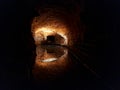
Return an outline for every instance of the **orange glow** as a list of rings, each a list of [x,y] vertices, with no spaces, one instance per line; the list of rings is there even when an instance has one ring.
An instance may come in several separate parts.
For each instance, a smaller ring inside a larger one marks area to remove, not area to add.
[[[37,55],[35,61],[34,67],[32,73],[33,71],[34,78],[38,80],[39,79],[46,79],[44,80],[51,79],[48,77],[55,77],[56,75],[58,76],[65,73],[68,69],[70,64],[70,60],[68,58],[68,53],[67,49],[62,48],[58,47],[58,48],[59,49],[55,48],[51,51],[55,51],[51,53],[46,52],[48,51],[46,50],[42,50],[42,48],[36,48],[36,51]]]
[[[39,34],[42,34],[44,39],[46,40],[47,36],[49,35],[53,35],[57,34],[64,38],[65,40],[64,44],[62,45],[67,45],[68,43],[68,36],[66,34],[65,30],[61,28],[62,29],[58,29],[46,27],[41,27],[43,28],[39,28],[35,30],[34,35],[34,39],[36,43],[39,39],[37,38],[41,35]]]
[[[70,34],[71,34],[69,29],[63,21],[58,18],[52,18],[48,16],[46,16],[47,14],[46,15],[42,15],[34,18],[32,24],[31,28],[32,30],[33,37],[35,41],[36,47],[36,55],[35,62],[34,66],[33,71],[35,77],[45,77],[45,78],[50,75],[57,74],[59,75],[61,71],[62,72],[64,73],[66,71],[70,64],[69,65],[70,61],[68,59],[68,50],[66,48],[60,47],[51,46],[49,47],[42,47],[42,42],[47,40],[48,36],[55,36],[56,34],[56,43],[58,43],[61,45],[64,45],[69,46],[71,41],[70,38],[71,40]],[[60,42],[59,42],[59,38],[60,38]]]
[[[41,47],[37,47],[36,49],[37,57],[36,55],[36,60],[35,61],[38,66],[43,66],[43,67],[47,65],[47,67],[51,66],[52,65],[59,64],[57,63],[61,64],[59,63],[64,64],[65,62],[65,59],[67,59],[68,52],[67,49],[66,49],[59,47],[53,47],[49,46],[51,47],[46,47],[45,50],[42,50]],[[47,51],[52,51],[54,52],[50,53],[47,52],[46,48],[48,49],[52,49],[50,50]],[[64,60],[64,63],[61,62],[63,62]]]
[[[42,17],[39,16],[34,18],[32,24],[32,28],[31,26],[33,36],[36,43],[37,45],[38,40],[44,40],[42,39],[46,40],[46,38],[48,35],[52,35],[57,34],[64,38],[65,42],[61,44],[65,45],[69,45],[70,38],[69,40],[70,37],[71,39],[70,35],[70,31],[64,22],[63,23],[60,19],[54,18],[52,18],[48,16],[49,17],[45,16],[40,16]]]

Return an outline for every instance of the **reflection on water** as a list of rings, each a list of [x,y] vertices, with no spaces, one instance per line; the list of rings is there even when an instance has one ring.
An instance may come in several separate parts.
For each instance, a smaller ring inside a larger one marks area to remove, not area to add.
[[[64,48],[59,46],[45,45],[41,46],[39,46],[36,48],[36,52],[37,56],[36,55],[36,60],[40,62],[45,62],[43,63],[47,62],[45,63],[50,62],[60,60],[60,58],[65,58],[66,55],[67,57],[67,49]]]
[[[36,47],[36,57],[34,66],[33,70],[33,74],[34,78],[38,79],[36,80],[41,79],[46,79],[55,77],[62,74],[63,73],[68,69],[70,61],[68,58],[68,51],[65,47],[53,45],[40,45]]]

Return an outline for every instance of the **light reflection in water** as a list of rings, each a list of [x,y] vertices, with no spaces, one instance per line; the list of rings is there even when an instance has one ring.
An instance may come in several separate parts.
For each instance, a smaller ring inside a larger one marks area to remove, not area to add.
[[[68,58],[68,51],[65,47],[52,45],[38,45],[36,48],[36,57],[34,66],[33,70],[33,74],[34,78],[38,79],[36,80],[41,79],[43,79],[52,78],[62,74],[63,73],[67,70],[70,64],[69,64],[70,62]]]

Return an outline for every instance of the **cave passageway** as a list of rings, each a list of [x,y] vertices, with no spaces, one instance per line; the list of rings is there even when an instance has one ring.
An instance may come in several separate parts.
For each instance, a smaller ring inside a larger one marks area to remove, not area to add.
[[[48,35],[46,39],[47,40],[42,41],[41,45],[42,44],[56,44],[63,45],[65,43],[65,39],[61,36],[58,34],[54,34],[56,35]]]

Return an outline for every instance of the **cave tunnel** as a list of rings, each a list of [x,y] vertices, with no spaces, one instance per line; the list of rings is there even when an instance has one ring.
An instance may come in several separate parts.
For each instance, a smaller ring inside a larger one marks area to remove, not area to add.
[[[43,43],[44,44],[56,44],[63,45],[65,41],[65,39],[61,36],[58,34],[54,34],[56,35],[48,35],[46,39]]]
[[[4,26],[5,35],[1,38],[8,36],[7,30],[10,30],[12,39],[10,36],[2,42],[6,43],[5,44],[5,49],[2,47],[3,53],[0,55],[4,57],[2,63],[4,60],[5,64],[1,65],[3,74],[1,74],[3,78],[1,80],[3,84],[2,88],[7,88],[5,89],[0,89],[1,90],[33,90],[68,90],[108,90],[115,86],[114,84],[112,87],[113,82],[111,77],[116,75],[111,74],[112,71],[111,66],[113,62],[110,58],[112,50],[111,48],[109,49],[107,40],[109,40],[108,32],[103,30],[110,25],[106,25],[105,28],[103,24],[104,19],[103,8],[100,8],[104,5],[99,5],[93,0],[35,0],[26,0],[22,1],[18,1],[17,8],[18,9],[9,13],[10,9],[4,16],[7,20],[3,20],[3,24],[8,21],[8,23]],[[7,55],[6,58],[3,54],[5,53]],[[112,90],[117,90],[116,88]],[[5,26],[9,24],[7,27]],[[14,30],[16,31],[11,32]],[[8,45],[7,40],[9,43]],[[105,22],[110,23],[111,22]],[[108,51],[111,50],[111,52]],[[100,77],[103,76],[103,78]]]

